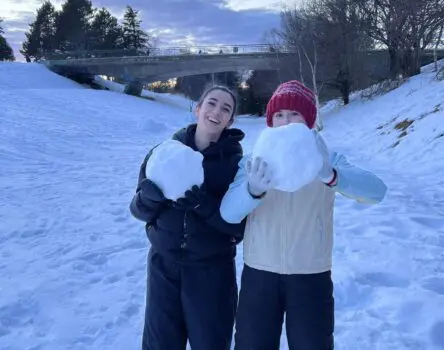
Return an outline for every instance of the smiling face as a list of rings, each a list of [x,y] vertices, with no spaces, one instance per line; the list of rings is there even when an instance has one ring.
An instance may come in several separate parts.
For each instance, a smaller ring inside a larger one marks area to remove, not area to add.
[[[197,123],[199,128],[209,134],[213,135],[218,134],[220,135],[224,129],[232,124],[235,105],[233,98],[228,92],[218,89],[210,91],[205,97],[200,105],[198,105],[196,109]]]
[[[273,127],[285,126],[286,125],[293,123],[302,123],[306,125],[308,125],[307,124],[302,114],[296,111],[288,110],[281,110],[275,113],[274,113],[272,118],[273,124],[272,122]]]

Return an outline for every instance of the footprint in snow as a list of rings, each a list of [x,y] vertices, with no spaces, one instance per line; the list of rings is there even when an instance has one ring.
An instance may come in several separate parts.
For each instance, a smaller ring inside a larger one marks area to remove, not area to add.
[[[410,301],[401,305],[398,311],[397,315],[398,321],[396,326],[400,331],[405,332],[412,332],[417,328],[418,322],[421,318],[424,307],[424,303],[420,301]]]
[[[80,260],[87,262],[92,265],[97,266],[105,265],[108,261],[108,255],[104,253],[101,253],[94,252],[90,253],[87,253],[80,257]]]
[[[410,233],[408,231],[401,229],[398,227],[384,227],[378,230],[379,233],[387,237],[392,238],[406,239],[410,237]]]
[[[130,302],[128,302],[121,311],[120,314],[117,319],[113,322],[109,322],[104,326],[108,329],[111,329],[115,327],[120,328],[128,323],[130,319],[138,315],[139,315],[139,310],[141,310],[141,305],[136,303]]]
[[[444,321],[439,321],[432,327],[431,332],[431,339],[434,345],[436,345],[438,349],[444,349]]]
[[[406,278],[405,278],[400,275],[392,273],[384,272],[369,272],[371,273],[366,273],[356,278],[356,282],[361,284],[370,286],[375,287],[390,287],[405,288],[410,285],[410,281]]]
[[[405,220],[403,220],[395,216],[391,216],[386,218],[382,218],[378,225],[380,228],[378,232],[383,235],[387,237],[393,238],[406,239],[411,237],[411,231],[409,226],[405,224]]]
[[[26,230],[20,233],[20,237],[24,239],[34,238],[41,237],[46,235],[46,230],[44,229],[39,229],[35,230]]]
[[[74,340],[73,339],[72,345],[77,347],[73,348],[75,349],[84,349],[90,347],[94,344],[96,337],[88,335],[80,335],[79,337]]]
[[[411,216],[410,219],[422,225],[435,230],[439,230],[444,229],[444,218],[440,217],[430,216]]]
[[[34,346],[28,349],[31,350],[42,350],[44,349],[43,345],[38,345]]]
[[[0,323],[0,338],[10,333],[10,331],[7,327],[3,326],[1,320]],[[0,311],[1,313],[1,309]]]
[[[371,288],[367,286],[356,282],[351,279],[348,279],[344,281],[339,281],[335,286],[335,290],[334,294],[336,307],[339,310],[343,310],[352,309],[356,307],[362,308],[363,307],[371,302],[373,294],[373,292]]]
[[[106,276],[108,277],[104,278],[104,283],[107,284],[114,284],[120,281],[121,279],[121,277],[117,274],[113,274],[115,275]]]
[[[421,284],[424,289],[435,292],[436,293],[442,295],[444,295],[444,278],[436,277],[430,277],[422,280]]]
[[[37,301],[33,299],[30,295],[23,295],[16,300],[11,303],[0,308],[0,334],[8,334],[11,328],[15,328],[26,327],[35,324],[35,317],[39,315],[40,311],[40,306]]]
[[[122,312],[128,319],[131,318],[139,313],[140,305],[132,302],[131,302],[127,304]]]

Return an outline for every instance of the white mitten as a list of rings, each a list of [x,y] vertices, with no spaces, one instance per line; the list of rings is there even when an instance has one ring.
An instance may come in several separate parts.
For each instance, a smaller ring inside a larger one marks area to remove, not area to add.
[[[248,185],[249,191],[254,197],[259,197],[272,188],[273,182],[273,175],[272,170],[266,162],[259,157],[258,157],[253,160],[248,160],[247,163],[246,168],[248,176]]]
[[[333,167],[330,160],[330,153],[326,144],[324,140],[320,134],[316,132],[315,132],[318,149],[323,159],[323,163],[320,171],[318,174],[318,179],[325,183],[329,183],[333,179],[335,174],[334,175]]]

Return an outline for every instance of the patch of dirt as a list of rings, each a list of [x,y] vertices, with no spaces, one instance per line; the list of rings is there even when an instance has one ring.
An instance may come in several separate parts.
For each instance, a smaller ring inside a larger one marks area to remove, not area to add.
[[[414,120],[412,120],[406,119],[402,121],[395,124],[394,128],[397,130],[404,132],[414,123]]]

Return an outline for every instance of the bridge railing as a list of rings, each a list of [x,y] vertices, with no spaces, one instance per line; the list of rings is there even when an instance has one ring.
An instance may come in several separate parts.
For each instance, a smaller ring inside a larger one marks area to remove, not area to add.
[[[289,52],[284,47],[280,47],[270,44],[255,44],[253,45],[221,45],[195,46],[155,48],[131,49],[92,50],[83,50],[67,51],[57,50],[49,52],[42,52],[42,58],[45,60],[60,60],[86,58],[124,57],[146,56],[155,57],[170,56],[213,55],[232,55],[254,53],[267,53],[265,54],[284,52]]]

